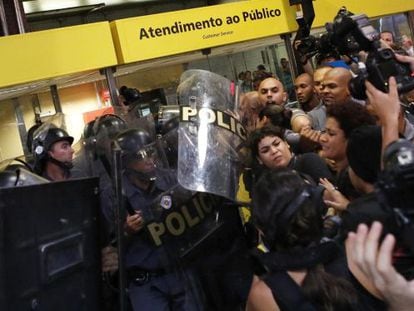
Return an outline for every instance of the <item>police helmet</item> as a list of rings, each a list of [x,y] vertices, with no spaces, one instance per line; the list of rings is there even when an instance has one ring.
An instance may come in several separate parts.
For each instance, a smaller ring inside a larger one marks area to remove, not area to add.
[[[84,139],[89,139],[89,138],[94,136],[94,132],[93,129],[95,122],[97,119],[91,121],[86,124],[83,131],[83,135],[82,135]]]
[[[115,140],[122,151],[122,161],[125,171],[128,175],[133,176],[143,181],[150,182],[154,182],[156,178],[156,165],[155,163],[156,159],[154,145],[155,143],[150,134],[145,130],[136,128],[127,130],[119,134]],[[130,167],[130,164],[144,159],[148,165],[145,169],[140,170]]]
[[[47,155],[47,153],[51,148],[53,144],[59,141],[68,141],[71,145],[75,139],[73,137],[68,135],[66,131],[53,125],[48,124],[48,127],[40,127],[37,133],[35,133],[32,145],[33,154],[36,162],[45,159]]]
[[[136,129],[130,129],[122,132],[118,134],[115,140],[118,145],[121,149],[124,155],[130,157],[132,156],[139,159],[143,156],[142,151],[151,146],[154,141],[150,134],[144,129],[134,128]]]
[[[115,138],[116,135],[120,132],[126,129],[127,129],[127,125],[125,121],[123,119],[116,115],[112,114],[106,114],[96,119],[93,125],[93,132],[95,136],[99,135],[101,133],[105,133],[105,136],[109,137],[111,139]]]

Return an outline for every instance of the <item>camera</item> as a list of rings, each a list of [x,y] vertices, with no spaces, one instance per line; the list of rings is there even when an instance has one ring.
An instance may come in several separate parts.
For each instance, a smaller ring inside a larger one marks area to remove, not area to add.
[[[377,30],[373,28],[365,14],[359,15],[352,15],[342,7],[333,25],[333,40],[337,45],[338,51],[343,55],[347,55],[363,51],[369,52],[364,66],[361,66],[359,75],[351,80],[349,86],[352,96],[357,99],[366,99],[365,88],[365,80],[369,81],[378,89],[384,92],[388,92],[388,80],[392,75],[396,78],[398,90],[401,94],[414,88],[414,77],[411,76],[411,71],[409,64],[398,62],[392,49],[381,49],[380,35]]]
[[[301,40],[301,42],[296,48],[299,54],[307,59],[318,54],[324,56],[332,55],[335,57],[340,57],[336,50],[331,41],[331,37],[329,33],[321,35],[319,38],[313,36],[309,36]]]
[[[414,221],[414,148],[414,144],[407,140],[403,139],[400,139],[387,146],[383,158],[384,168],[380,175],[376,185],[377,194],[380,199],[380,202],[393,209],[396,209],[402,212],[405,216]]]
[[[414,253],[414,242],[413,238],[414,230],[414,163],[414,146],[409,140],[400,139],[388,145],[384,153],[384,167],[375,186],[375,190],[380,204],[386,209],[395,222],[395,232],[405,245]]]
[[[384,92],[388,92],[388,80],[393,75],[396,79],[398,91],[401,94],[414,89],[414,78],[412,75],[409,65],[404,63],[401,63],[396,60],[394,52],[390,49],[380,49],[369,53],[366,61],[365,68],[362,67],[359,75],[351,80],[349,86],[352,96],[357,99],[366,99],[366,93],[365,80],[369,81],[378,89]]]
[[[300,44],[296,48],[299,54],[308,58],[317,55],[317,58],[322,58],[330,56],[339,58],[341,54],[347,55],[348,54],[357,52],[362,49],[357,41],[353,37],[353,29],[356,23],[360,23],[363,30],[364,37],[359,38],[361,34],[359,32],[357,36],[365,47],[372,31],[368,26],[367,28],[367,19],[362,16],[355,16],[344,7],[342,7],[338,12],[334,19],[333,23],[326,23],[325,26],[327,33],[323,34],[318,38],[310,35],[302,39]]]
[[[388,92],[388,83],[389,77],[395,76],[399,93],[403,93],[414,89],[414,78],[408,64],[397,61],[394,52],[390,49],[382,49],[381,45],[379,32],[370,24],[368,18],[365,14],[355,15],[342,6],[332,23],[326,23],[327,34],[318,39],[310,36],[302,40],[297,49],[298,53],[307,57],[318,54],[323,55],[345,55],[353,59],[352,55],[355,55],[361,51],[366,51],[368,54],[364,67],[360,62],[360,71],[359,75],[351,80],[349,88],[353,97],[357,99],[366,99],[365,88],[365,80],[369,81],[378,89],[384,92]]]

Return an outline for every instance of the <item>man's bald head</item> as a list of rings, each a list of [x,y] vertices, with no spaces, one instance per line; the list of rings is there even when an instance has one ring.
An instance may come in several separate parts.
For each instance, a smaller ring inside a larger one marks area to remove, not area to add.
[[[313,83],[313,77],[308,73],[303,73],[299,75],[298,75],[295,80],[295,82],[298,81],[305,81],[309,83]]]
[[[323,79],[326,73],[332,69],[332,67],[324,66],[322,67],[320,67],[314,70],[313,76],[314,86],[316,92],[320,97],[321,92]]]
[[[324,101],[328,105],[335,103],[344,103],[348,101],[351,97],[349,89],[349,83],[352,78],[352,75],[350,71],[344,68],[338,67],[339,68],[334,68],[328,71],[324,76],[322,84],[322,93]]]
[[[259,95],[259,99],[262,104],[271,104],[284,105],[287,99],[287,94],[283,85],[280,81],[274,78],[265,78],[260,84],[258,90]]]

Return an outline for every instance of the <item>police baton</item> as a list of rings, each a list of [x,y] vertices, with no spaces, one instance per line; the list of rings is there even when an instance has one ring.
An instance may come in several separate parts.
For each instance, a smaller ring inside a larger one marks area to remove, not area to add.
[[[126,215],[125,214],[124,202],[122,192],[122,162],[121,155],[122,151],[118,144],[115,141],[112,145],[113,169],[114,184],[115,198],[116,196],[115,211],[117,244],[118,258],[118,276],[119,298],[119,311],[126,311],[127,304],[126,283],[126,276],[124,260],[124,251],[125,247],[124,234],[124,223]]]

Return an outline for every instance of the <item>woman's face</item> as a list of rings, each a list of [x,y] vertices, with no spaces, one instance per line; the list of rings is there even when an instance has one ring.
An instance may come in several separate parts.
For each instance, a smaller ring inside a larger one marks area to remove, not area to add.
[[[344,132],[340,127],[338,123],[335,118],[328,117],[326,122],[325,131],[321,136],[320,141],[322,148],[322,156],[331,160],[340,161],[346,159],[346,154],[347,140]]]
[[[292,157],[292,155],[289,146],[285,141],[280,138],[276,136],[267,136],[260,141],[258,145],[258,162],[271,169],[279,167],[286,167],[289,163]]]

